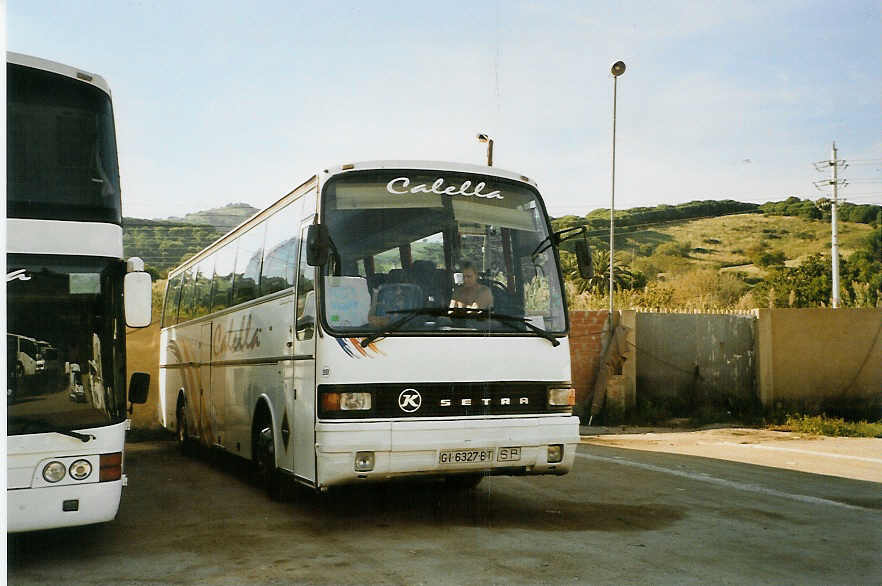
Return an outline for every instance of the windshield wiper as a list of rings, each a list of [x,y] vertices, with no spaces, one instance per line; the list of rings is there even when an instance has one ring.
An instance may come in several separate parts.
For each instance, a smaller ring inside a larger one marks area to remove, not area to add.
[[[424,315],[462,319],[469,319],[482,318],[495,319],[509,325],[521,324],[537,335],[549,341],[556,348],[560,343],[553,335],[529,322],[526,318],[504,314],[498,314],[486,309],[468,308],[450,308],[424,307],[410,310],[394,310],[387,313],[405,314],[404,316],[392,323],[387,327],[371,335],[360,342],[362,347],[366,347],[371,343],[390,332],[398,330],[417,315]]]
[[[524,317],[513,316],[504,314],[488,314],[488,317],[500,321],[509,325],[517,324],[521,324],[539,336],[549,341],[554,348],[560,345],[560,343],[554,335],[539,327],[534,325]]]
[[[74,431],[49,427],[45,429],[39,429],[37,433],[56,433],[77,439],[78,439],[84,443],[86,443],[96,438],[91,434],[85,434]],[[33,426],[48,425],[48,421],[44,419],[30,419],[25,421],[23,427],[24,430],[33,429]]]
[[[434,307],[424,307],[420,308],[403,310],[391,310],[386,312],[390,314],[405,314],[401,318],[391,323],[386,327],[372,334],[361,341],[360,344],[364,349],[371,343],[391,332],[398,330],[415,317],[420,314],[434,316],[447,315],[447,309]]]
[[[537,244],[530,256],[532,262],[535,264],[537,256],[546,250],[552,247],[560,244],[564,241],[578,235],[579,234],[566,235],[573,232],[578,231],[581,233],[587,233],[585,226],[578,226],[576,227],[566,228],[550,234]]]

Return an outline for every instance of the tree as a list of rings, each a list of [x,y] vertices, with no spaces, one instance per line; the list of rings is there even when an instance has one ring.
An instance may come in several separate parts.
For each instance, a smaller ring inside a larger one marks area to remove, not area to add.
[[[562,253],[562,261],[565,277],[573,283],[579,293],[589,292],[607,294],[609,289],[609,252],[600,248],[593,248],[592,253],[592,274],[587,278],[580,277],[574,254]],[[646,277],[641,273],[633,270],[616,255],[613,260],[613,276],[614,286],[617,290],[626,289],[642,288],[646,283]]]

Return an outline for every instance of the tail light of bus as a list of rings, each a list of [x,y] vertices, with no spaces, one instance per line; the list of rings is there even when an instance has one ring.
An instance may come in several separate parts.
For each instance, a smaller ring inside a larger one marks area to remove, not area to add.
[[[99,482],[103,482],[119,480],[122,476],[122,452],[114,452],[116,453],[101,454],[99,466]]]
[[[550,388],[548,391],[548,406],[553,407],[571,407],[575,405],[575,388]]]
[[[330,392],[322,394],[322,410],[325,412],[370,410],[372,405],[371,393],[367,392]]]

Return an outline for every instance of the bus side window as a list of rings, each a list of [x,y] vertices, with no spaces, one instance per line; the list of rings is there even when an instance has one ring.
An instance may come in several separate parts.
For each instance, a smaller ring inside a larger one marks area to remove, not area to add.
[[[260,280],[260,296],[266,295],[295,286],[295,270],[299,240],[296,233],[298,202],[289,205],[268,219],[265,249]]]
[[[235,265],[237,269],[233,286],[233,304],[245,303],[258,297],[258,287],[266,228],[266,224],[260,224],[239,237],[238,253]]]
[[[186,321],[194,317],[193,310],[193,305],[195,293],[196,267],[191,267],[184,275],[181,293],[180,307],[178,317],[179,322]]]
[[[233,240],[222,247],[216,254],[213,284],[212,304],[211,311],[216,311],[224,309],[231,306],[231,297],[237,248],[237,240]]]
[[[177,322],[178,305],[183,275],[180,274],[170,279],[167,287],[164,307],[161,327],[167,327],[173,325]]]
[[[195,286],[194,313],[194,318],[206,315],[209,311],[211,303],[211,288],[214,265],[214,256],[212,255],[200,261]]]
[[[300,269],[297,284],[297,311],[296,336],[298,341],[304,341],[312,339],[315,331],[315,304],[314,281],[316,269],[308,265],[306,261],[307,248],[306,229],[304,229],[301,240],[300,257],[299,265]]]

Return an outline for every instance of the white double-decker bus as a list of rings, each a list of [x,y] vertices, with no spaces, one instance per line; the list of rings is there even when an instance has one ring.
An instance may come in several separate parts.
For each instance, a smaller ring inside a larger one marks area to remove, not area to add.
[[[160,342],[160,392],[164,426],[175,431],[185,452],[196,442],[252,460],[261,481],[274,492],[282,475],[320,490],[337,485],[436,475],[457,486],[474,486],[486,475],[566,474],[572,467],[578,438],[567,338],[568,321],[557,249],[561,234],[553,234],[535,181],[495,168],[450,163],[381,161],[345,165],[319,173],[169,273]],[[589,257],[584,239],[576,243],[581,261]]]
[[[7,500],[5,510],[8,531],[16,532],[104,522],[116,516],[125,479],[123,451],[127,423],[125,345],[126,325],[138,327],[150,324],[150,278],[139,259],[123,260],[121,197],[110,90],[100,76],[60,64],[13,53],[7,53],[7,216],[6,220],[7,410]],[[146,401],[148,374],[134,373],[129,384],[129,400],[135,404]]]

